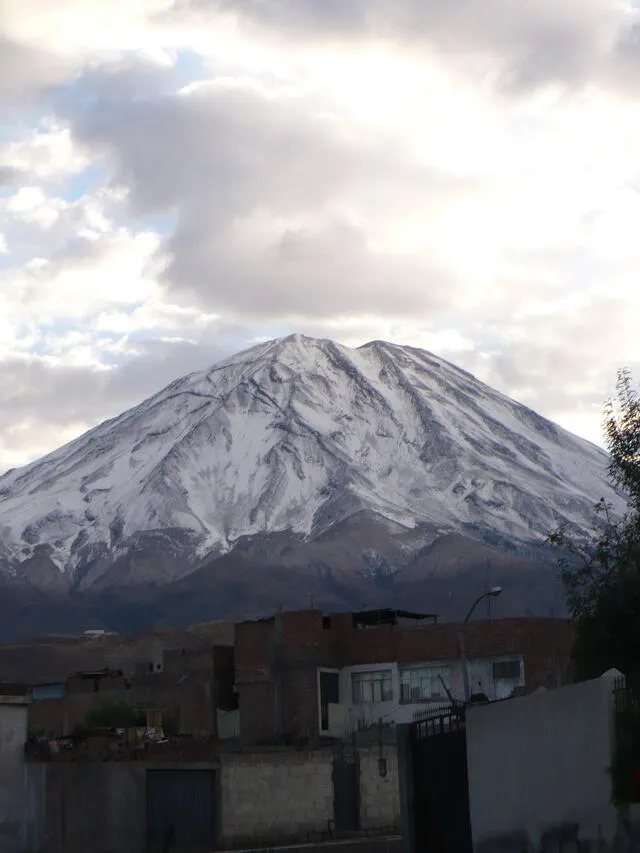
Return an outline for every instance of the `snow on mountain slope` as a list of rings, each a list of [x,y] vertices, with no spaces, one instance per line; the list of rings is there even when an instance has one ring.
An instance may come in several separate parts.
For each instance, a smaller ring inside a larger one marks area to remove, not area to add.
[[[147,531],[184,532],[193,560],[232,549],[239,536],[287,530],[308,537],[362,509],[409,528],[479,536],[488,529],[504,540],[523,543],[540,541],[561,522],[580,532],[591,528],[594,503],[603,496],[622,511],[623,503],[606,481],[607,457],[603,452],[492,389],[456,367],[422,350],[376,341],[355,349],[297,335],[258,345],[205,370],[177,380],[148,400],[96,428],[38,461],[0,477],[0,566],[13,575],[45,545],[53,562],[71,581],[90,565],[95,578],[109,563],[135,546],[136,537]]]

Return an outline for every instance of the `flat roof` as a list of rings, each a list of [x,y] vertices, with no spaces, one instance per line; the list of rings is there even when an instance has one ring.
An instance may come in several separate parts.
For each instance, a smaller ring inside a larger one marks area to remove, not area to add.
[[[437,621],[438,614],[422,613],[398,609],[384,608],[371,610],[358,611],[351,613],[354,623],[374,625],[378,624],[395,623],[398,618],[402,618],[419,621],[422,620],[430,620]]]

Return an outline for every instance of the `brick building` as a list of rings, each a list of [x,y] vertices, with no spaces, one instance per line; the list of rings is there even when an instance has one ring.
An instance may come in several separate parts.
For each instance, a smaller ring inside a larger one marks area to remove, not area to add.
[[[304,740],[322,735],[341,735],[376,722],[408,722],[429,703],[447,703],[449,695],[458,700],[464,696],[457,626],[451,623],[439,624],[434,616],[387,610],[326,615],[316,610],[279,613],[271,618],[240,623],[236,627],[235,668],[242,740],[251,743]],[[567,620],[548,618],[507,618],[470,622],[465,635],[471,692],[483,694],[492,700],[544,687],[556,687],[567,682],[573,634]]]
[[[139,662],[131,673],[112,668],[78,672],[62,682],[32,685],[31,692],[32,701],[29,707],[29,727],[32,732],[44,732],[55,737],[70,734],[77,727],[83,725],[89,713],[109,703],[123,703],[138,711],[160,710],[165,721],[172,719],[180,732],[204,735],[217,735],[218,710],[230,711],[235,709],[233,647],[207,647],[196,649],[177,649],[165,650],[159,644],[149,661]]]

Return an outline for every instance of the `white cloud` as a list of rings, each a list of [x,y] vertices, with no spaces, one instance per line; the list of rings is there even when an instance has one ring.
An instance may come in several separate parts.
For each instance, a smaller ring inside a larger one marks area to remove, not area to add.
[[[636,9],[612,0],[542,0],[538,3],[395,0],[295,0],[178,0],[36,0],[27,16],[22,1],[4,0],[0,54],[0,99],[4,105],[0,155],[0,390],[9,402],[0,418],[0,467],[27,459],[156,390],[164,382],[257,339],[299,330],[356,345],[376,337],[428,348],[458,363],[522,401],[597,440],[602,400],[609,394],[617,366],[640,364],[637,218],[639,201]]]
[[[0,146],[0,169],[7,169],[7,178],[11,177],[11,183],[19,182],[21,175],[28,175],[31,180],[48,181],[52,179],[59,181],[80,172],[90,164],[87,158],[72,141],[70,128],[60,126],[53,122],[44,122],[42,126]]]

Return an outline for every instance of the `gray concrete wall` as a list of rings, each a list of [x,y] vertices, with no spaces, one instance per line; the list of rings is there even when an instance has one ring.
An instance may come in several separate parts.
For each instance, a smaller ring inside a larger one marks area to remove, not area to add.
[[[474,847],[476,851],[540,849],[549,840],[572,842],[576,840],[612,845],[617,831],[617,810],[610,804],[611,782],[609,770],[612,761],[614,730],[613,707],[613,672],[598,679],[550,691],[540,691],[528,696],[470,709],[467,720],[467,739],[470,807]]]
[[[27,705],[10,697],[2,697],[0,704],[0,852],[5,853],[22,853],[26,848],[28,840],[27,784],[26,767],[24,756],[24,747],[27,737]]]
[[[146,771],[157,766],[146,762],[60,761],[27,764],[25,772],[30,831],[28,848],[14,848],[16,853],[144,853],[146,846]],[[227,754],[223,759],[218,774],[218,830],[220,846],[255,845],[307,839],[317,840],[332,830],[334,818],[333,749],[305,752],[286,751],[262,753]],[[401,824],[397,748],[386,744],[382,750],[387,762],[387,775],[381,778],[379,770],[379,746],[359,749],[361,827],[371,832],[386,830]],[[14,853],[13,849],[0,846],[0,853]],[[184,764],[183,769],[197,766]]]
[[[146,765],[141,762],[66,762],[46,764],[47,781],[46,826],[46,853],[131,853],[142,853],[146,846]]]
[[[46,838],[46,801],[47,765],[43,763],[35,763],[27,762],[23,770],[26,788],[25,799],[25,820],[26,824],[24,853],[47,853]]]
[[[221,793],[222,843],[232,845],[242,842],[281,840],[292,838],[315,832],[327,832],[334,817],[332,771],[333,753],[329,750],[304,753],[299,752],[235,755],[226,756],[222,762],[220,784]]]
[[[396,746],[383,746],[382,756],[386,761],[386,776],[381,776],[379,763],[380,757],[380,748],[359,749],[360,776],[360,818],[361,828],[369,830],[401,826],[400,793],[398,763],[398,752]]]

